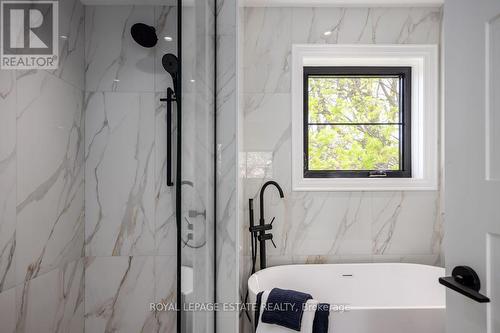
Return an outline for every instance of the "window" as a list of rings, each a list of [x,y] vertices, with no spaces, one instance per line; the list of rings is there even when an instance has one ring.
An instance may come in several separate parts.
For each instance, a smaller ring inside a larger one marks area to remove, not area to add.
[[[438,123],[439,116],[438,99],[439,94],[438,47],[434,45],[352,45],[330,44],[301,44],[292,46],[291,78],[292,141],[291,167],[292,187],[293,191],[363,191],[438,190],[438,142],[439,138]]]
[[[303,67],[304,85],[304,178],[322,178],[411,177],[411,67],[328,67]]]

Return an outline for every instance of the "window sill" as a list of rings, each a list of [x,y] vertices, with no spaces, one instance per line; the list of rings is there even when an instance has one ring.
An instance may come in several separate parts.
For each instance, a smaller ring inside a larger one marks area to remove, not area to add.
[[[294,182],[293,187],[293,191],[433,191],[438,189],[437,182],[422,179],[410,178],[394,178],[390,179],[384,178],[375,178],[371,179],[361,178],[357,179],[353,178],[303,178]]]

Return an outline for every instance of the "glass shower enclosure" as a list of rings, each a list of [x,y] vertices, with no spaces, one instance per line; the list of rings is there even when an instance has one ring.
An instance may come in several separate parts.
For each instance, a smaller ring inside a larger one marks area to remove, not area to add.
[[[187,333],[215,332],[215,311],[208,311],[203,306],[215,302],[215,179],[216,162],[215,157],[215,38],[215,4],[213,0],[178,0],[178,26],[178,56],[180,60],[179,87],[180,103],[177,104],[177,141],[176,178],[175,182],[176,192],[176,208],[178,275],[178,288],[177,295],[180,308],[177,318],[178,332]]]

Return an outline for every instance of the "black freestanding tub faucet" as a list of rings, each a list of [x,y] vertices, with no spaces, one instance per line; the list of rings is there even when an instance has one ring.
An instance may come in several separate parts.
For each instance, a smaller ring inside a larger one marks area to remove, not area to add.
[[[274,221],[274,217],[270,223],[266,225],[265,221],[264,210],[264,195],[266,188],[270,185],[275,186],[279,192],[280,197],[284,198],[283,190],[277,182],[273,181],[267,181],[262,187],[260,191],[260,203],[259,236],[258,236],[260,255],[260,269],[266,268],[266,241],[270,240],[273,244],[275,246],[272,233],[266,234],[266,230],[272,229],[272,224]]]

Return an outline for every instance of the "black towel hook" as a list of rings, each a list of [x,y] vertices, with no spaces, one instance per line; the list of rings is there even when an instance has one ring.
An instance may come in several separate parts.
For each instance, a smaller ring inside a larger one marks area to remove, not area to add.
[[[479,293],[481,286],[480,280],[478,275],[471,267],[465,266],[456,266],[452,272],[452,276],[444,277],[439,278],[439,283],[459,293],[480,303],[486,303],[491,302],[489,298]]]

